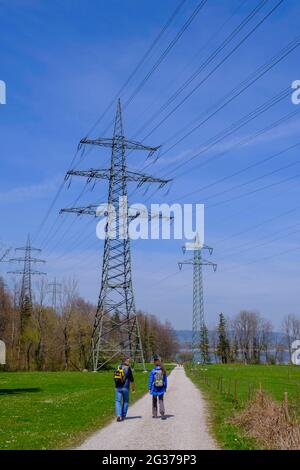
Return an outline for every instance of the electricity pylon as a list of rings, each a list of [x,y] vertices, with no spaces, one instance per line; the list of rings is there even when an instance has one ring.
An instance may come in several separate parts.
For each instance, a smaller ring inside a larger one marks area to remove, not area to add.
[[[52,308],[54,309],[55,313],[57,309],[57,297],[60,297],[60,299],[62,294],[61,287],[62,289],[62,284],[57,282],[56,278],[55,277],[53,282],[48,284],[48,294],[51,294],[52,303],[51,301]]]
[[[13,258],[8,261],[12,262],[23,263],[23,269],[14,271],[10,271],[7,273],[12,274],[21,275],[22,279],[20,295],[19,300],[20,316],[21,322],[20,327],[22,332],[24,329],[27,321],[30,317],[32,312],[32,284],[31,279],[33,275],[46,275],[46,273],[42,272],[32,269],[32,264],[41,263],[45,263],[45,260],[39,259],[32,256],[32,252],[41,252],[41,250],[31,246],[30,236],[28,235],[26,246],[17,248],[16,247],[15,251],[24,251],[24,257]]]
[[[88,182],[95,179],[104,179],[109,181],[108,204],[104,245],[101,285],[91,342],[91,355],[93,371],[97,371],[107,363],[125,354],[131,355],[135,362],[140,362],[145,370],[144,358],[138,321],[136,311],[132,281],[131,264],[131,254],[128,227],[130,219],[137,217],[128,215],[127,182],[136,182],[138,187],[146,183],[157,183],[161,188],[170,181],[127,170],[126,155],[126,150],[135,151],[148,151],[150,157],[160,147],[150,147],[138,142],[126,139],[124,135],[120,100],[118,100],[113,134],[113,138],[82,139],[79,145],[89,145],[112,148],[110,168],[106,169],[92,169],[85,171],[78,171],[72,170],[67,172],[66,179],[73,175],[86,177]],[[99,204],[78,208],[61,209],[61,212],[71,212],[79,214],[98,215],[97,208]],[[121,199],[122,205],[118,207]]]
[[[6,257],[7,257],[11,250],[11,248],[9,248],[5,250],[1,253],[3,254],[0,254],[0,262],[4,262],[6,261]]]
[[[193,361],[195,362],[196,355],[199,350],[200,340],[200,333],[205,326],[204,311],[203,277],[202,272],[202,266],[212,266],[215,272],[217,268],[217,264],[213,263],[202,258],[202,250],[208,250],[209,254],[211,255],[214,249],[206,245],[202,245],[199,240],[198,233],[195,238],[194,242],[185,244],[183,248],[184,254],[187,250],[195,252],[193,258],[179,262],[179,269],[181,270],[183,265],[186,264],[193,265],[193,308],[192,331],[192,349]]]

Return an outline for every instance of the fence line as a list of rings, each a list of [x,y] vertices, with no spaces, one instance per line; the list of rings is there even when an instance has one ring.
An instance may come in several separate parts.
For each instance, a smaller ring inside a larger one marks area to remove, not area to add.
[[[263,384],[260,382],[255,383],[235,378],[228,378],[220,375],[216,377],[210,376],[200,370],[192,369],[190,373],[197,376],[200,380],[202,380],[207,387],[215,389],[220,395],[238,405],[244,404],[253,400],[256,398],[263,404],[265,393],[266,392],[263,388]],[[283,395],[282,404],[287,421],[290,421],[290,406],[288,396],[288,392],[284,390]],[[244,387],[244,392],[242,389],[242,384]]]

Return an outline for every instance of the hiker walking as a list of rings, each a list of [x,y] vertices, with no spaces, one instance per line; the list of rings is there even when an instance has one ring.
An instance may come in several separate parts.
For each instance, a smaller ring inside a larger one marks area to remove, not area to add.
[[[130,392],[130,382],[132,385],[132,392],[134,393],[136,389],[133,375],[132,370],[130,366],[130,356],[124,357],[120,366],[115,369],[114,377],[116,390],[115,401],[115,407],[117,419],[118,422],[123,421],[126,417],[128,409]]]
[[[167,389],[167,378],[166,371],[159,356],[155,354],[153,358],[154,367],[150,374],[149,381],[149,391],[152,396],[152,417],[157,419],[158,415],[158,405],[157,401],[159,401],[159,408],[160,414],[162,419],[165,419],[164,396]]]

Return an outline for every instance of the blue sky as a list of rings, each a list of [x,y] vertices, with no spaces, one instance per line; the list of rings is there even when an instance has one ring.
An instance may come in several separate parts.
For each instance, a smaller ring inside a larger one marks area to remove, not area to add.
[[[211,260],[218,262],[218,272],[204,269],[205,311],[208,326],[213,325],[220,310],[230,317],[245,308],[258,310],[278,327],[283,314],[299,312],[300,207],[299,196],[300,162],[298,148],[300,116],[288,93],[282,100],[256,118],[213,145],[215,137],[299,79],[299,47],[193,133],[169,150],[182,134],[182,128],[190,129],[210,114],[209,110],[249,76],[297,37],[299,33],[299,1],[285,0],[276,10],[180,107],[144,141],[151,145],[164,144],[161,158],[146,170],[156,175],[172,176],[174,180],[168,195],[161,191],[150,197],[148,202],[166,202],[205,203],[205,242],[215,248]],[[78,141],[86,134],[114,97],[178,4],[177,0],[152,1],[13,0],[0,2],[1,40],[1,79],[7,84],[7,104],[0,107],[1,156],[0,191],[1,228],[0,239],[7,247],[23,245],[29,231],[36,246],[43,248],[49,280],[56,276],[58,280],[72,276],[78,277],[81,294],[93,302],[97,301],[101,275],[102,244],[95,236],[95,220],[86,217],[74,220],[72,215],[58,216],[59,208],[72,206],[84,187],[84,180],[74,180],[70,189],[63,189],[42,229],[38,230],[72,160]],[[260,2],[252,0],[208,0],[191,25],[123,113],[125,132],[128,137],[142,140],[238,43],[279,1],[269,0],[246,27],[199,75],[164,112],[158,114],[161,107]],[[192,298],[192,271],[186,267],[180,274],[176,263],[182,259],[181,240],[171,241],[139,241],[132,244],[134,281],[137,307],[172,321],[174,327],[189,329],[191,322]],[[128,99],[198,4],[196,0],[187,0],[171,25],[121,96],[122,104]],[[109,151],[92,149],[78,164],[78,168],[103,167],[109,162]],[[87,190],[77,204],[105,202],[108,185],[99,181],[92,192]],[[112,107],[90,136],[111,135]],[[145,154],[137,153],[128,156],[128,167],[140,170],[145,164]],[[282,118],[282,123],[254,139],[252,135]],[[131,202],[144,202],[149,196],[135,190]],[[154,116],[151,125],[139,131]],[[198,153],[197,157],[188,163],[189,158]],[[8,266],[1,265],[3,275]],[[294,111],[289,120],[283,118]]]

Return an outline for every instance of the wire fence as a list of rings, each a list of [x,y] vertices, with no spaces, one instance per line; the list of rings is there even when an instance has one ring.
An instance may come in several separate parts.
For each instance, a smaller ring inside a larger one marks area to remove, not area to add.
[[[277,401],[281,402],[287,417],[291,414],[296,415],[300,417],[300,380],[293,380],[288,373],[286,384],[280,384],[279,389],[274,396],[271,383],[266,379],[265,383],[260,379],[252,381],[245,379],[234,377],[230,377],[222,375],[211,375],[208,370],[202,369],[191,369],[189,371],[191,377],[202,383],[206,388],[214,391],[225,400],[230,402],[235,406],[239,408],[244,407],[247,403],[257,399],[262,401],[266,395],[271,395]]]

